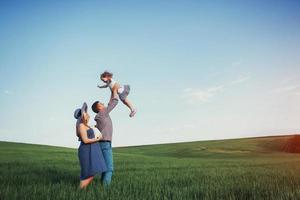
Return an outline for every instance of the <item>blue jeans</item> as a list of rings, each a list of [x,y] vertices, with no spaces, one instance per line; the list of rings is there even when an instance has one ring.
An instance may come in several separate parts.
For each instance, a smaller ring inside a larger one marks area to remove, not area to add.
[[[107,168],[107,171],[102,173],[102,177],[101,178],[103,185],[107,186],[110,185],[113,173],[113,158],[112,151],[111,142],[100,142],[100,147],[102,151]]]

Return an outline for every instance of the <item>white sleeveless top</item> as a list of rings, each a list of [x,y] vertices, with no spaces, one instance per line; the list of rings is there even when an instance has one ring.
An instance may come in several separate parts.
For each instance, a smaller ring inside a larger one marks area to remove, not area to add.
[[[110,84],[109,82],[108,87],[112,90],[115,85],[117,82],[113,79],[111,79]],[[117,92],[119,93],[117,94],[121,94],[124,90],[124,88],[121,84],[120,87]]]

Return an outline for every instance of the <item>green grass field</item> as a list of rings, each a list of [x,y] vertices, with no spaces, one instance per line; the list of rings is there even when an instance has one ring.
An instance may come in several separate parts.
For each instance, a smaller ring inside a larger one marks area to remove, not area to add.
[[[134,199],[300,199],[300,154],[285,153],[280,151],[281,147],[291,136],[283,136],[279,137],[270,137],[185,143],[119,148],[114,148],[114,158],[115,170],[111,187],[105,190],[102,186],[98,177],[87,190],[82,191],[78,189],[79,179],[79,167],[77,155],[77,149],[73,149],[47,146],[0,142],[0,199],[26,199],[30,200],[35,199]]]

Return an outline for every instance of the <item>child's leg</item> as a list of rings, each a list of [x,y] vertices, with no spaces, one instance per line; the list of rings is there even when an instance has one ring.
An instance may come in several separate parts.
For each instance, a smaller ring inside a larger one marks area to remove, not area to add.
[[[132,112],[134,109],[131,103],[128,99],[127,96],[124,101],[122,101]]]
[[[136,109],[134,109],[131,103],[128,99],[127,96],[124,101],[122,101],[131,111],[130,115],[128,116],[133,117],[134,117],[134,116],[136,113]]]

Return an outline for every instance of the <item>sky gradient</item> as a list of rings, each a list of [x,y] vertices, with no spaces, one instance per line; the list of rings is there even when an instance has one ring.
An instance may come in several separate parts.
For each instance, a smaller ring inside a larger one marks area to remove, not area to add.
[[[78,142],[75,135],[74,110],[86,101],[90,107],[96,99],[107,103],[110,96],[110,90],[97,88],[99,74],[105,70],[113,72],[116,80],[123,84],[130,84],[132,89],[129,98],[136,106],[139,111],[134,119],[128,118],[129,110],[120,103],[111,115],[114,125],[113,146],[120,146],[216,139],[292,133],[300,132],[300,76],[300,1],[279,1],[86,1],[0,1],[0,104],[2,113],[0,117],[0,140],[46,144],[73,147],[78,147]],[[91,116],[90,125],[95,124],[92,111],[88,109]]]

